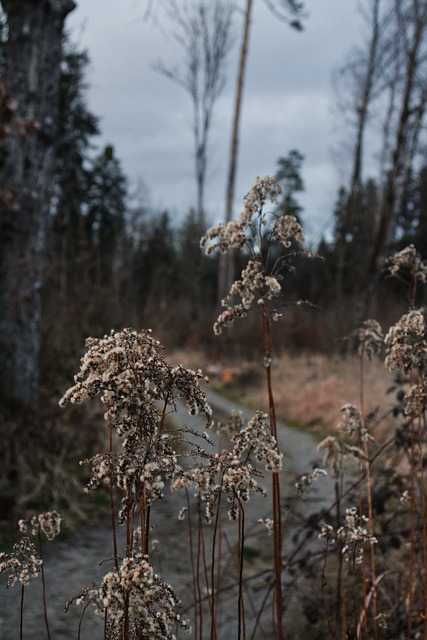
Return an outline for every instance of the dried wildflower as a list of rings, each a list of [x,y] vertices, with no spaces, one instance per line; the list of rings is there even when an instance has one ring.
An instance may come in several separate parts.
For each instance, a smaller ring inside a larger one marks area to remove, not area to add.
[[[226,434],[230,438],[235,434],[239,432],[244,427],[244,423],[243,414],[241,411],[232,411],[229,416],[226,422],[218,422],[216,426],[216,431],[221,434]]]
[[[388,259],[388,264],[389,262],[388,270],[391,275],[395,277],[398,277],[402,276],[402,271],[408,272],[414,280],[420,283],[425,283],[427,280],[427,263],[421,259],[414,246],[411,244],[395,255]]]
[[[338,438],[331,436],[327,436],[318,444],[317,449],[319,452],[324,451],[324,455],[323,464],[326,466],[331,465],[333,470],[334,476],[337,477],[342,469],[343,461],[345,456],[345,452]]]
[[[382,348],[384,338],[381,326],[376,320],[371,319],[363,322],[362,325],[357,332],[358,348],[359,357],[365,355],[371,360],[374,355],[379,354]]]
[[[261,519],[258,519],[258,523],[264,525],[267,531],[269,536],[272,536],[274,531],[274,521],[270,518],[265,518]]]
[[[75,377],[75,385],[66,392],[60,403],[79,402],[97,395],[106,407],[104,418],[121,440],[122,453],[113,455],[109,453],[96,455],[89,460],[92,466],[92,475],[87,488],[92,489],[102,483],[109,483],[111,478],[124,493],[120,515],[120,522],[126,519],[134,507],[139,504],[139,499],[143,494],[146,505],[162,497],[165,480],[173,481],[183,473],[176,454],[176,443],[180,436],[165,429],[165,416],[175,410],[175,402],[180,399],[185,403],[190,415],[201,414],[206,417],[207,425],[211,424],[211,410],[199,381],[205,378],[200,370],[194,371],[181,366],[170,366],[162,356],[160,343],[153,339],[150,330],[137,333],[129,329],[118,332],[112,332],[101,340],[89,338],[86,342],[88,349],[83,359],[80,371]]]
[[[40,530],[51,542],[60,532],[61,517],[56,510],[39,514],[26,519],[21,519],[18,523],[21,533],[27,533],[29,529],[32,536],[37,536]]]
[[[33,542],[27,537],[22,537],[19,543],[15,544],[11,553],[0,553],[0,573],[9,572],[6,585],[7,587],[11,587],[18,581],[24,586],[28,585],[31,577],[37,577],[40,571],[41,566],[43,562]]]
[[[179,602],[171,586],[166,583],[157,575],[149,564],[147,556],[137,554],[124,559],[118,569],[110,572],[105,575],[100,586],[86,589],[72,599],[78,606],[88,599],[95,607],[96,613],[100,615],[106,613],[111,630],[122,630],[124,619],[125,602],[128,613],[130,630],[134,632],[138,631],[138,635],[132,636],[148,640],[171,640],[175,637],[171,630],[177,625],[185,631],[189,631],[188,621],[182,619],[177,610]]]
[[[320,468],[314,468],[309,474],[305,474],[301,476],[295,484],[296,489],[297,488],[298,492],[302,494],[313,482],[317,482],[319,478],[327,476],[327,470]]]
[[[279,453],[276,440],[270,433],[266,414],[260,411],[257,411],[246,427],[242,429],[231,438],[234,445],[232,453],[237,458],[242,458],[243,454],[247,451],[247,459],[253,456],[258,463],[264,462],[266,470],[278,473],[282,467],[282,454]]]
[[[362,426],[362,417],[358,409],[354,405],[346,404],[341,408],[342,422],[337,425],[338,430],[346,433],[351,436],[355,434],[360,434]]]
[[[304,243],[304,236],[302,232],[301,226],[298,221],[294,216],[286,215],[278,218],[274,221],[273,226],[274,231],[273,238],[287,248],[291,247],[291,241],[294,240],[300,243]]]
[[[425,314],[423,309],[416,309],[402,316],[398,322],[390,328],[384,340],[386,347],[387,356],[385,362],[387,368],[391,371],[403,370],[405,373],[409,373],[412,369],[424,369],[427,359],[427,351],[426,328]]]
[[[405,490],[402,494],[399,500],[401,504],[403,504],[408,503],[410,499],[410,495],[408,490]]]
[[[377,539],[368,532],[361,524],[369,522],[366,516],[359,516],[356,506],[351,508],[346,509],[346,513],[344,525],[338,529],[336,533],[337,537],[343,544],[342,553],[347,561],[355,561],[356,564],[361,564],[363,555],[363,545],[367,543],[372,544],[377,543]]]
[[[300,225],[295,217],[281,215],[263,211],[267,202],[276,203],[278,194],[282,191],[282,186],[269,176],[257,181],[245,199],[244,207],[239,219],[210,229],[200,242],[208,255],[217,248],[223,253],[229,250],[244,249],[250,257],[247,265],[241,274],[241,278],[234,282],[229,293],[222,302],[222,306],[227,308],[220,315],[214,325],[215,334],[220,334],[223,328],[238,318],[243,318],[257,304],[264,305],[271,301],[278,301],[281,295],[281,271],[283,267],[284,254],[281,245],[287,248],[291,245],[291,240],[303,243],[304,239]],[[271,252],[278,256],[273,267],[268,267],[268,256]],[[269,310],[270,318],[277,320],[282,316],[275,309]],[[238,301],[233,303],[234,297]]]
[[[417,385],[412,385],[408,391],[405,395],[404,402],[404,407],[405,414],[411,417],[416,417],[424,412],[426,405],[426,392],[424,386],[420,384],[415,384]]]
[[[210,420],[212,413],[205,396],[199,384],[200,379],[206,379],[200,370],[196,371],[179,366],[173,367],[167,364],[161,354],[162,347],[151,335],[151,331],[135,332],[128,328],[120,332],[113,332],[101,339],[90,338],[86,340],[87,351],[83,358],[80,371],[75,377],[76,384],[66,392],[60,402],[63,407],[67,402],[76,403],[81,402],[87,398],[98,396],[107,407],[105,419],[113,424],[119,436],[131,434],[146,427],[151,431],[159,426],[161,414],[156,403],[162,400],[173,407],[174,398],[182,398],[185,402],[190,414],[202,413]]]
[[[331,525],[327,524],[322,524],[321,529],[321,531],[319,535],[319,539],[323,539],[327,541],[326,542],[331,544],[335,543],[335,533],[334,529]]]
[[[263,474],[253,465],[263,463],[266,469],[273,472],[280,471],[282,463],[282,456],[279,452],[275,438],[271,436],[267,421],[267,415],[258,411],[246,426],[242,428],[241,415],[234,413],[231,417],[231,425],[233,430],[238,425],[241,429],[233,434],[231,438],[233,445],[232,451],[224,451],[210,455],[206,461],[195,467],[188,474],[196,488],[196,494],[204,506],[205,518],[209,523],[215,511],[215,503],[220,493],[227,495],[229,519],[236,520],[241,504],[248,501],[252,490],[266,496],[264,489],[256,480]],[[179,479],[173,486],[174,490],[183,485]]]

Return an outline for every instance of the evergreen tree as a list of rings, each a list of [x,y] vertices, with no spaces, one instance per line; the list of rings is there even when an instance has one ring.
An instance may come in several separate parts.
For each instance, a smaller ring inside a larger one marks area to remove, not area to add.
[[[280,208],[284,214],[295,216],[300,222],[300,215],[302,208],[296,199],[295,194],[305,191],[305,187],[301,172],[304,156],[297,150],[291,150],[286,157],[279,158],[277,162],[278,168],[275,175],[275,179],[283,186],[284,190],[283,197],[280,204]]]
[[[126,180],[118,160],[111,145],[107,145],[103,151],[94,159],[89,175],[89,186],[87,194],[87,212],[85,218],[85,229],[87,241],[95,259],[91,266],[94,280],[102,288],[113,286],[118,284],[115,276],[118,271],[120,256],[120,246],[125,229],[126,198],[127,194]]]
[[[99,134],[99,119],[89,111],[86,102],[86,90],[85,75],[89,60],[87,52],[77,52],[65,38],[65,51],[61,67],[60,116],[58,155],[60,160],[57,175],[57,201],[54,215],[51,252],[54,258],[52,262],[61,275],[59,284],[62,295],[68,298],[76,294],[76,287],[81,285],[83,275],[78,267],[82,262],[82,251],[84,251],[83,224],[83,216],[87,203],[87,196],[90,184],[89,160],[93,137]]]

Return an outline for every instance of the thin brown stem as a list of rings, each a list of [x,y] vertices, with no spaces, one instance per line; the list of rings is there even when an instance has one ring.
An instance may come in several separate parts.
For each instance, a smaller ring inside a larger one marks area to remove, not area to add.
[[[413,580],[414,576],[415,556],[415,540],[416,518],[415,491],[415,469],[416,465],[415,456],[415,431],[413,417],[410,421],[411,433],[411,449],[410,453],[411,459],[410,482],[410,552],[409,569],[408,592],[408,638],[411,638],[412,630],[413,589],[414,590]],[[410,384],[412,387],[412,373],[410,379]]]
[[[23,583],[21,586],[20,612],[20,640],[23,640],[23,624],[24,614],[23,616],[24,608],[24,601],[25,587]]]
[[[216,582],[215,578],[216,556],[216,545],[220,516],[220,508],[222,491],[219,494],[217,508],[215,516],[215,521],[212,542],[211,565],[211,583],[212,603],[211,632],[210,636],[211,640],[216,640],[217,636],[216,627],[216,609],[217,605],[216,596]],[[222,484],[222,478],[221,480],[221,486]]]
[[[47,599],[46,584],[44,566],[42,549],[41,534],[39,529],[38,531],[38,541],[39,547],[40,557],[42,561],[41,567],[42,587],[43,609],[45,626],[48,640],[51,640],[51,637],[49,628],[47,608]]]
[[[244,509],[240,500],[238,498],[239,505],[238,528],[239,564],[239,582],[238,605],[238,640],[241,640],[242,636],[244,640],[246,640],[246,631],[245,614],[243,594],[243,577],[244,555],[245,531],[244,533],[245,526]]]
[[[280,485],[279,474],[273,471],[272,476],[273,526],[273,550],[274,560],[275,590],[274,607],[277,626],[277,640],[284,640],[283,617],[283,596],[281,583],[282,569],[282,533],[281,512]],[[263,313],[264,362],[266,373],[266,377],[269,405],[270,432],[277,442],[277,427],[274,397],[272,384],[271,367],[272,348],[271,339],[271,324],[267,299],[263,299],[263,303],[262,307]]]
[[[110,509],[112,534],[113,554],[115,569],[118,570],[118,560],[117,539],[115,517],[114,494],[114,484],[113,445],[113,434],[112,425],[113,424],[109,423],[109,477]]]
[[[84,606],[82,612],[80,616],[78,628],[78,633],[77,640],[81,640],[81,633],[83,622],[84,616],[87,609],[90,605],[91,603],[89,600]],[[105,628],[104,630],[104,639],[106,635],[105,632]]]
[[[198,594],[199,610],[199,640],[202,640],[203,618],[203,610],[200,580],[201,551],[202,545],[202,529],[201,506],[199,498],[198,507],[198,527],[197,544],[196,567],[197,589]]]
[[[423,548],[424,587],[423,638],[427,640],[427,513],[425,489],[424,475],[423,444],[421,419],[422,415],[421,399],[422,393],[421,373],[419,370],[417,384],[418,388],[417,399],[417,416],[418,436],[419,458],[420,489],[421,499],[422,518]]]
[[[191,515],[191,507],[188,489],[186,487],[185,489],[187,505],[188,522],[189,534],[189,548],[191,571],[192,575],[193,589],[194,619],[194,634],[193,636],[196,640],[198,636],[198,611],[197,606],[198,600],[197,585],[196,572],[194,560],[193,549],[194,549],[193,542],[192,520]],[[200,600],[200,593],[199,598]]]
[[[360,360],[360,388],[361,410],[361,428],[365,437],[362,437],[363,448],[365,456],[366,484],[367,493],[368,515],[370,537],[374,538],[374,524],[372,498],[372,489],[371,466],[369,456],[368,441],[366,436],[368,436],[365,419],[364,394],[364,356],[363,351]],[[371,578],[372,598],[373,608],[374,640],[378,639],[378,632],[377,617],[378,613],[376,579],[376,573],[375,552],[374,545],[370,543],[370,560]]]
[[[341,545],[337,543],[337,560],[338,564],[336,586],[336,600],[335,623],[335,631],[334,640],[338,639],[342,637],[342,621],[340,617],[342,613],[343,587],[342,586],[342,563],[343,561]],[[341,526],[341,510],[340,487],[338,478],[335,479],[335,493],[336,515],[336,530]]]

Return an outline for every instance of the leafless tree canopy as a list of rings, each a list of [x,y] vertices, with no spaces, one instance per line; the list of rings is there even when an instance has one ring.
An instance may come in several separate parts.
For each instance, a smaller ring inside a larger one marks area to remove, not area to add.
[[[205,223],[204,204],[204,195],[208,158],[208,141],[215,105],[224,87],[226,76],[226,61],[232,45],[231,32],[233,10],[231,4],[220,0],[198,0],[194,2],[178,2],[174,0],[164,0],[164,7],[173,25],[172,36],[181,49],[182,57],[180,64],[171,66],[164,62],[156,64],[156,69],[165,76],[183,88],[190,96],[193,109],[193,131],[195,147],[195,164],[197,188],[197,212],[199,225],[203,228]]]

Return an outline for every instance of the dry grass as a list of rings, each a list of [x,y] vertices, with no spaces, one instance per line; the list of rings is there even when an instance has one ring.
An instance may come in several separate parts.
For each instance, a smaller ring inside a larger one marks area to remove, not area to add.
[[[360,408],[360,378],[358,374],[360,365],[357,357],[328,356],[319,354],[293,356],[285,353],[277,362],[274,372],[274,389],[278,414],[295,423],[310,426],[321,432],[332,429],[340,419],[340,410],[343,404],[350,403]],[[379,407],[382,414],[393,405],[393,398],[386,393],[392,384],[393,379],[380,360],[374,360],[366,366],[364,392],[365,414],[369,413]],[[250,391],[254,401],[266,405],[267,399],[261,387]]]
[[[285,353],[274,361],[273,384],[278,415],[284,420],[290,423],[307,427],[315,434],[323,435],[331,432],[340,420],[340,409],[346,403],[351,403],[360,408],[360,365],[359,358],[355,356],[326,355],[317,353],[293,355]],[[204,364],[200,352],[181,351],[173,353],[171,359],[191,367],[200,366],[209,374],[212,384],[225,388],[229,387],[240,401],[255,408],[266,409],[268,401],[266,391],[260,382],[263,372],[258,363],[244,362]],[[384,415],[392,408],[395,398],[393,394],[386,394],[393,383],[393,375],[385,369],[383,361],[375,359],[371,362],[365,363],[364,382],[365,415],[379,408],[379,415]],[[392,427],[394,423],[391,416],[378,427],[379,432]],[[232,380],[223,381],[224,375],[231,370],[234,374]]]

